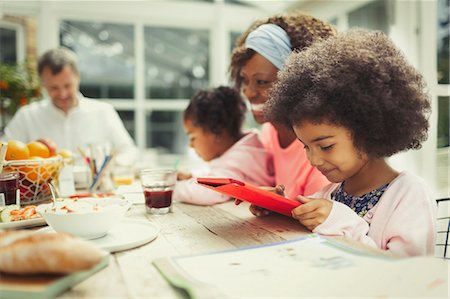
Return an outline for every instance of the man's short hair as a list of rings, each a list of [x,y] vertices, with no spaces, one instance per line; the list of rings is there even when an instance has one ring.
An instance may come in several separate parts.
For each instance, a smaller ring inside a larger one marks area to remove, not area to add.
[[[44,68],[48,67],[51,71],[53,75],[57,74],[62,71],[63,67],[67,65],[71,66],[72,70],[77,74],[80,74],[76,65],[77,60],[76,56],[74,52],[66,48],[62,48],[51,49],[46,52],[39,58],[38,65],[38,73],[41,77]]]

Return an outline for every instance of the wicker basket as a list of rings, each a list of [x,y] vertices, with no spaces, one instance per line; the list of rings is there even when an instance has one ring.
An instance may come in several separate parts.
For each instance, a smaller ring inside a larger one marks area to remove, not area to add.
[[[62,156],[59,156],[43,159],[16,160],[6,161],[4,167],[4,171],[18,171],[20,175],[19,177],[20,197],[20,203],[25,205],[30,204],[34,204],[46,201],[51,199],[51,195],[49,187],[47,183],[51,181],[56,184],[62,165]]]

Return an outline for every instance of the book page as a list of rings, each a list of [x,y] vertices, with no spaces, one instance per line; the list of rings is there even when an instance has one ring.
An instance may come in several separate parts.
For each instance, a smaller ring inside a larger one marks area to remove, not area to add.
[[[285,298],[338,297],[390,298],[403,297],[411,298],[418,297],[438,297],[447,298],[448,272],[448,262],[430,257],[399,259],[365,255],[348,247],[338,246],[316,235],[311,235],[299,239],[261,246],[195,256],[174,258],[172,261],[182,275],[196,281],[198,285],[209,285],[224,297],[237,298],[261,297],[270,298],[281,297]]]

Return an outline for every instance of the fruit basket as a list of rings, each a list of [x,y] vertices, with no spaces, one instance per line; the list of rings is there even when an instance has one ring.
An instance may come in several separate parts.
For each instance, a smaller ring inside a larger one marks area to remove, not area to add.
[[[56,157],[21,160],[14,160],[6,161],[4,167],[4,171],[15,171],[19,172],[20,203],[23,205],[34,204],[46,201],[51,199],[51,193],[48,185],[49,181],[56,185],[61,168],[63,164],[61,156],[54,156]]]

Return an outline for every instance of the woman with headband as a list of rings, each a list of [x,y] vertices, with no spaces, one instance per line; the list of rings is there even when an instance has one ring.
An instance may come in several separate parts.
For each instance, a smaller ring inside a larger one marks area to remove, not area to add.
[[[237,89],[241,90],[250,103],[253,116],[257,123],[262,124],[262,142],[273,158],[276,185],[281,185],[276,192],[280,193],[284,190],[285,196],[294,199],[299,195],[311,195],[329,183],[323,175],[311,166],[308,160],[302,143],[298,141],[292,129],[281,124],[267,123],[262,112],[264,104],[267,100],[270,89],[277,78],[277,72],[283,69],[285,58],[294,51],[300,51],[308,47],[314,42],[335,35],[336,31],[331,25],[308,15],[297,12],[291,14],[277,15],[265,20],[255,21],[238,39],[231,58],[230,75]],[[251,211],[256,215],[263,215],[269,212],[252,206]]]

